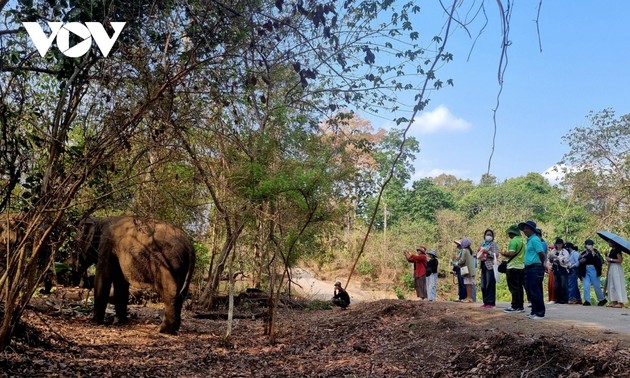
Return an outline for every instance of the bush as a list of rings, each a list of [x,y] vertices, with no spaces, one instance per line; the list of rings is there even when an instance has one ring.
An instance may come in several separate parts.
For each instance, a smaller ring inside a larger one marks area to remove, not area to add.
[[[413,291],[414,289],[414,277],[412,273],[406,272],[404,273],[403,273],[400,279],[403,285],[403,288],[407,291]]]

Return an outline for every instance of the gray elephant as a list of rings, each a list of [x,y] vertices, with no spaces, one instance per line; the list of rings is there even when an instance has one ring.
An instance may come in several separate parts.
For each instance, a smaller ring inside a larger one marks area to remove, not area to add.
[[[165,306],[164,316],[160,329],[161,333],[177,334],[181,323],[181,311],[193,273],[195,264],[195,254],[193,244],[183,230],[162,221],[126,216],[106,218],[92,218],[85,222],[80,234],[78,259],[74,262],[77,269],[85,278],[86,268],[96,262],[96,275],[94,285],[94,319],[98,324],[103,324],[111,286],[113,284],[116,315],[121,322],[126,321],[130,284],[139,288],[152,288],[159,294]]]

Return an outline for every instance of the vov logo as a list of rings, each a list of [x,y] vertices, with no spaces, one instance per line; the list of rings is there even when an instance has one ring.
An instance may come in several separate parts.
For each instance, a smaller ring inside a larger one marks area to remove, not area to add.
[[[107,57],[125,25],[127,22],[112,22],[110,23],[114,31],[114,35],[110,38],[103,25],[97,22],[86,22],[85,24],[74,22],[68,23],[64,25],[62,22],[47,22],[51,32],[50,36],[46,36],[40,25],[35,22],[24,22],[23,24],[40,55],[44,57],[51,47],[53,40],[56,39],[58,49],[67,57],[75,58],[83,56],[90,50],[93,38],[104,57]],[[84,39],[70,48],[70,33]]]

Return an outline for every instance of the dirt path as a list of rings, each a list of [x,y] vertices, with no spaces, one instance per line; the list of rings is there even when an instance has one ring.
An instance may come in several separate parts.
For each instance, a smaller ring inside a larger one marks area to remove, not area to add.
[[[335,281],[324,281],[317,279],[312,271],[304,268],[293,268],[292,273],[293,281],[299,285],[296,289],[298,293],[309,299],[328,300],[332,298],[333,294]],[[385,291],[363,290],[360,282],[351,282],[347,289],[350,295],[352,303],[358,303],[383,299],[395,299],[396,297],[392,291]],[[345,281],[340,279],[344,283]]]
[[[579,328],[585,328],[607,332],[612,332],[630,335],[630,308],[618,309],[593,306],[587,307],[579,305],[565,305],[555,304],[546,306],[546,317],[542,322],[551,322],[567,324]],[[334,281],[325,281],[317,279],[312,271],[302,268],[295,268],[292,273],[294,281],[302,287],[296,290],[301,294],[310,299],[327,300],[332,297]],[[348,288],[353,303],[369,302],[384,299],[396,299],[392,291],[381,291],[363,290],[360,283],[352,283]],[[528,314],[504,314],[503,309],[509,307],[509,302],[497,303],[497,308],[486,311],[499,315],[519,317],[524,317]],[[465,307],[478,308],[481,304],[473,304]]]

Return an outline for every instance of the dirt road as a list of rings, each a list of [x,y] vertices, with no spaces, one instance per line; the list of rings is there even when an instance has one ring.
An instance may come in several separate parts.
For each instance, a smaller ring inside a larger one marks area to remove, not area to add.
[[[561,323],[573,325],[577,328],[586,328],[596,330],[600,330],[605,333],[614,333],[627,334],[630,338],[630,308],[619,309],[593,306],[587,307],[579,305],[566,305],[555,304],[546,306],[546,315],[544,319],[538,321],[549,323]],[[332,297],[334,282],[318,280],[310,270],[295,267],[292,272],[294,281],[302,287],[296,289],[308,298],[312,299],[327,300]],[[372,291],[362,290],[359,284],[351,284],[348,288],[353,303],[368,302],[383,299],[396,299],[393,291]],[[524,317],[529,313],[513,314],[507,314],[503,312],[504,308],[509,307],[509,302],[497,303],[497,307],[488,311],[506,316],[517,317]],[[481,303],[469,304],[453,303],[453,305],[468,308],[480,307]]]

